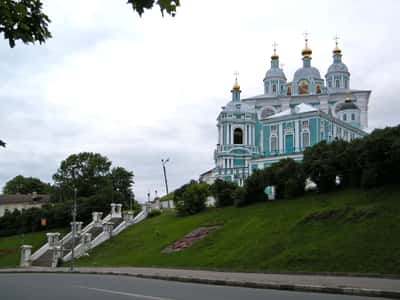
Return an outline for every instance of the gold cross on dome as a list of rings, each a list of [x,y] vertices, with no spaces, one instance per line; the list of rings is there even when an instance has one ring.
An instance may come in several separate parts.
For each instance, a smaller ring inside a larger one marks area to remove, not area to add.
[[[306,31],[303,33],[303,34],[305,38],[306,48],[308,47],[308,37],[310,33]]]
[[[271,45],[273,46],[274,54],[275,56],[276,54],[276,47],[279,45],[275,42]]]
[[[338,46],[338,40],[340,39],[338,35],[337,34],[334,38],[336,46],[337,48]]]
[[[240,72],[236,71],[233,73],[235,77],[236,82],[237,81],[239,74],[239,73]]]

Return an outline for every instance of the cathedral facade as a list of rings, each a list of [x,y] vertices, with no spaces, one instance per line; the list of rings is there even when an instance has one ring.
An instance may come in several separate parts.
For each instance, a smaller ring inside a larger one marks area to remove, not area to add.
[[[255,169],[267,167],[283,158],[292,158],[298,161],[302,160],[304,149],[324,140],[330,142],[336,139],[343,139],[349,141],[366,135],[365,130],[368,126],[368,106],[371,90],[359,90],[351,88],[350,72],[347,67],[342,61],[342,52],[337,43],[333,51],[333,61],[326,73],[325,78],[322,78],[318,69],[312,66],[312,51],[308,46],[307,38],[302,53],[302,66],[295,73],[292,81],[288,81],[285,74],[279,65],[279,57],[274,48],[274,53],[271,57],[271,65],[263,80],[263,94],[243,99],[240,98],[241,91],[237,79],[231,91],[233,99],[223,107],[217,119],[218,141],[214,154],[215,168],[201,175],[199,179],[211,183],[217,178],[229,181],[234,181],[241,185],[246,177]]]

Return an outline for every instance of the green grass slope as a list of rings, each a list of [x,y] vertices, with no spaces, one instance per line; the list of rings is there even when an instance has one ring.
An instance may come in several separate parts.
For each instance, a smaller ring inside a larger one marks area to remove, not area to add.
[[[4,268],[7,267],[15,267],[19,265],[20,261],[20,246],[24,244],[31,245],[32,247],[32,253],[42,246],[47,240],[46,231],[30,233],[6,237],[0,237],[0,267]],[[63,233],[66,231],[63,229],[54,229],[50,232],[58,232]]]
[[[400,186],[390,186],[368,191],[356,190],[345,190],[325,195],[309,195],[298,199],[261,203],[242,208],[231,207],[210,209],[200,214],[189,217],[177,217],[172,214],[164,214],[133,226],[92,251],[89,257],[78,260],[78,265],[97,266],[154,266],[263,271],[302,271],[400,274]],[[223,227],[184,251],[172,253],[160,253],[163,248],[197,227],[222,223]]]

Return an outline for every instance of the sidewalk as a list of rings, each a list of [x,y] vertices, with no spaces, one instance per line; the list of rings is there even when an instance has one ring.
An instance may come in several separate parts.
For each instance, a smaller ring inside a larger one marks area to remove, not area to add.
[[[153,268],[124,267],[78,267],[73,270],[78,273],[123,275],[147,278],[211,284],[258,288],[260,288],[329,293],[389,298],[394,299],[400,299],[400,279],[364,277],[355,277],[324,275],[279,274],[257,273],[221,272],[197,270]],[[59,273],[70,272],[68,268],[59,268],[55,269],[38,267],[30,268],[0,269],[0,273],[20,273],[35,272],[39,273],[46,272]]]

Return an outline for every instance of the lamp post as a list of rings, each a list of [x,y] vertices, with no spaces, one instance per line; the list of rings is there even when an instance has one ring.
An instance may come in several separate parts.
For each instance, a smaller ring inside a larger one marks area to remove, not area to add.
[[[165,159],[167,160],[161,159],[163,170],[164,177],[166,189],[166,195],[168,195],[169,194],[168,189],[167,177],[166,173],[166,169],[165,164],[169,162],[169,158]],[[168,208],[170,208],[170,204],[168,199]]]
[[[76,228],[76,224],[77,206],[77,189],[75,186],[74,191],[74,200],[72,212],[73,223],[72,230],[72,240],[71,259],[71,264],[70,271],[72,272],[74,268],[74,252],[75,244]]]

